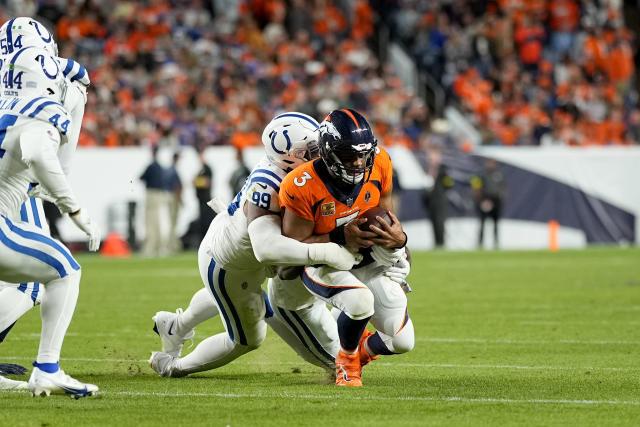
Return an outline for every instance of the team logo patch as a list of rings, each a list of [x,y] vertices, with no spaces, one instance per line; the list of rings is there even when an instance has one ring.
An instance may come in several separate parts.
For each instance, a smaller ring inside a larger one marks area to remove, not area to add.
[[[371,194],[369,190],[367,190],[365,194],[364,199],[365,203],[368,203],[371,198]]]
[[[336,202],[330,202],[328,203],[323,203],[320,207],[320,211],[322,214],[322,216],[332,215],[336,213]]]

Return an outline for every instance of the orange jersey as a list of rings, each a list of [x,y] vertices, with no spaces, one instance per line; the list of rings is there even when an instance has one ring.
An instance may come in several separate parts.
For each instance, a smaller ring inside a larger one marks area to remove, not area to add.
[[[288,174],[281,183],[279,195],[280,205],[300,217],[315,222],[314,234],[325,234],[340,226],[345,224],[356,218],[369,209],[378,205],[381,196],[389,192],[392,188],[392,163],[388,154],[382,147],[377,147],[373,169],[367,182],[356,185],[350,194],[344,194],[332,183],[336,178],[331,177],[327,168],[322,159],[312,160],[301,165]]]

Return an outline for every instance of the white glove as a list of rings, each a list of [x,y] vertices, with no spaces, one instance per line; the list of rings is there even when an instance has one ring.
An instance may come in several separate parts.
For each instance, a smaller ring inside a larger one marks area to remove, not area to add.
[[[226,210],[227,208],[220,200],[214,197],[206,204],[216,213],[220,213]]]
[[[98,227],[91,219],[86,212],[82,208],[74,214],[69,214],[70,219],[75,223],[77,227],[88,235],[89,239],[89,250],[93,252],[97,251],[100,245],[100,231]]]
[[[28,191],[27,195],[31,198],[39,198],[45,201],[55,204],[55,200],[41,185],[37,185]]]
[[[396,282],[402,286],[406,284],[406,278],[410,271],[410,265],[405,256],[399,260],[392,266],[386,269],[384,275],[395,282]]]
[[[379,264],[387,267],[391,267],[395,265],[400,259],[406,256],[405,248],[395,249],[389,249],[374,245],[371,253],[373,259]]]
[[[357,253],[355,254],[340,245],[333,243],[316,243],[312,244],[309,244],[309,259],[311,264],[325,264],[337,270],[351,270],[353,266],[362,261],[362,255]]]

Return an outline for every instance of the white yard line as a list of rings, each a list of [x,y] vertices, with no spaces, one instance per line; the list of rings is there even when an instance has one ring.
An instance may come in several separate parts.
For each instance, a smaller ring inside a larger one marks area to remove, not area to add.
[[[379,361],[374,364],[384,366],[430,368],[446,368],[469,369],[524,370],[569,370],[592,371],[640,371],[640,367],[621,367],[567,366],[557,366],[541,365],[537,366],[519,365],[502,365],[480,364],[454,364],[422,363],[383,362]],[[78,362],[113,363],[148,363],[147,359],[128,359],[106,358],[61,358],[61,361]],[[298,366],[305,363],[303,361],[297,362],[284,362],[260,362],[259,365],[293,365]],[[33,357],[0,356],[0,361],[7,360],[31,360]],[[255,366],[256,362],[244,363],[244,364]],[[234,362],[237,364],[243,364],[242,362]]]
[[[338,395],[299,395],[278,393],[272,394],[253,394],[249,393],[245,394],[227,393],[175,393],[120,391],[122,392],[105,392],[105,395],[142,396],[167,397],[210,397],[233,398],[299,399],[348,400],[415,401],[450,402],[473,403],[494,403],[517,404],[558,404],[581,405],[625,405],[640,406],[640,401],[602,400],[581,400],[559,399],[518,399],[496,398],[471,398],[454,396],[448,397],[406,396],[352,396],[344,394]]]
[[[459,338],[437,337],[417,337],[415,341],[446,343],[468,343],[491,344],[512,344],[535,345],[577,344],[588,345],[640,345],[640,341],[620,340],[543,340],[528,340],[506,339],[493,339],[471,338]]]

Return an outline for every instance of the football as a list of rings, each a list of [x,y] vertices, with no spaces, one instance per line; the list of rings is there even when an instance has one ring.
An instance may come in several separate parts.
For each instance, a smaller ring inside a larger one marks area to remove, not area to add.
[[[378,206],[370,209],[361,214],[358,218],[366,218],[367,222],[363,223],[358,227],[363,231],[374,231],[370,229],[371,225],[381,228],[380,222],[375,218],[378,216],[382,218],[391,225],[392,220],[387,210]]]

